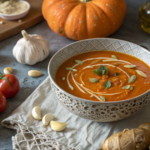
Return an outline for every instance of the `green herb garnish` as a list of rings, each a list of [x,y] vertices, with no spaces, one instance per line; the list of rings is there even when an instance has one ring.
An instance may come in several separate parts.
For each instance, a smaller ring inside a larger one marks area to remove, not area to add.
[[[104,84],[105,89],[109,89],[107,88],[111,87],[111,82],[109,80],[105,82],[107,83]]]
[[[76,63],[79,64],[83,64],[83,62],[79,60],[75,60]]]
[[[96,83],[99,82],[99,79],[95,78],[92,78],[88,80],[92,83]]]
[[[100,67],[95,70],[91,71],[94,73],[98,75],[108,75],[108,68],[106,66],[102,65]]]
[[[65,80],[65,77],[62,77],[62,80]]]
[[[130,87],[130,85],[125,85],[127,86],[122,87],[122,89],[129,89]]]
[[[74,69],[70,67],[67,67],[66,70],[70,70],[70,71]]]
[[[133,90],[133,86],[130,86],[130,90]]]
[[[105,101],[105,97],[104,96],[100,96],[100,99],[103,101]]]

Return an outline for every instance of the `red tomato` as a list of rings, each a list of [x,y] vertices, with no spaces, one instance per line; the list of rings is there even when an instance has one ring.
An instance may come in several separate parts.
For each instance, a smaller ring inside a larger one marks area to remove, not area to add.
[[[6,102],[7,104],[5,96],[0,92],[0,113],[1,113],[5,110],[6,106]]]
[[[15,96],[18,92],[20,87],[19,82],[16,76],[15,76],[11,74],[2,75],[0,72],[0,92],[2,92],[5,96],[7,98],[11,98]]]

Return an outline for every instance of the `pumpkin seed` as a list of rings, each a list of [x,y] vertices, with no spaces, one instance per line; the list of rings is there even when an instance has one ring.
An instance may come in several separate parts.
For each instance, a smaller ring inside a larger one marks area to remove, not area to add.
[[[119,61],[116,59],[106,59],[104,60],[103,61],[103,62],[107,62],[114,61]]]
[[[62,77],[62,80],[65,80],[65,77]]]
[[[121,64],[120,62],[119,62],[117,63],[112,64],[115,66],[117,66]]]
[[[130,90],[133,90],[133,86],[130,86]]]
[[[114,55],[110,56],[115,59],[119,59]]]
[[[130,85],[125,85],[127,86],[122,87],[122,89],[129,89],[130,87]]]
[[[138,74],[143,77],[147,77],[146,74],[139,70],[136,70],[137,74]]]
[[[0,21],[0,24],[4,24],[4,22],[2,21]]]
[[[136,65],[124,65],[125,68],[136,68]]]
[[[105,97],[101,96],[100,95],[100,99],[103,101],[105,101]]]
[[[95,78],[92,78],[88,80],[92,83],[96,83],[99,82],[99,79]]]
[[[77,74],[73,75],[76,77],[79,75]]]
[[[93,66],[88,66],[85,68],[93,68]]]
[[[136,75],[132,75],[128,81],[128,83],[131,83],[135,81],[136,79]]]
[[[79,64],[83,64],[83,62],[79,60],[75,60],[76,63]]]
[[[73,71],[77,71],[77,70],[70,67],[67,67],[66,70]]]
[[[100,59],[96,59],[98,60],[94,60],[91,64],[94,64],[100,61]]]
[[[70,70],[70,71],[74,69],[70,67],[67,67],[66,70]]]

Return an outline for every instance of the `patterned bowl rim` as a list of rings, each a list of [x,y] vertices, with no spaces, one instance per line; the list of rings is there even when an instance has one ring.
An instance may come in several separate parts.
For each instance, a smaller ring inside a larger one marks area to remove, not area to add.
[[[93,39],[89,39],[77,41],[67,45],[62,48],[55,53],[50,60],[48,66],[48,74],[50,78],[51,82],[53,82],[54,85],[65,94],[70,97],[76,100],[82,101],[88,103],[103,104],[111,104],[122,103],[131,101],[141,97],[145,95],[150,92],[150,89],[148,90],[144,93],[135,97],[129,99],[118,101],[112,101],[104,102],[94,101],[86,99],[81,98],[73,95],[67,92],[58,86],[53,79],[51,75],[50,68],[52,66],[52,62],[55,56],[56,55],[61,51],[62,51],[67,47],[72,45],[76,43],[81,43],[86,41],[99,40],[107,40],[122,41],[128,43],[133,44],[139,47],[145,51],[146,52],[150,54],[150,52],[146,49],[134,43],[123,40],[111,38],[91,38]],[[149,66],[147,63],[146,64]]]

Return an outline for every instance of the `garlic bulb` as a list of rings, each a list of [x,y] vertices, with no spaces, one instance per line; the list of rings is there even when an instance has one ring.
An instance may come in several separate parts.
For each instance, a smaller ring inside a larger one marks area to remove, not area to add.
[[[38,35],[28,35],[25,30],[22,30],[21,32],[23,36],[23,38],[19,40],[13,49],[13,54],[14,56],[17,60],[19,62],[22,64],[34,65],[35,64],[38,62],[40,62],[44,60],[49,54],[49,45],[46,39],[45,40],[42,36]]]

